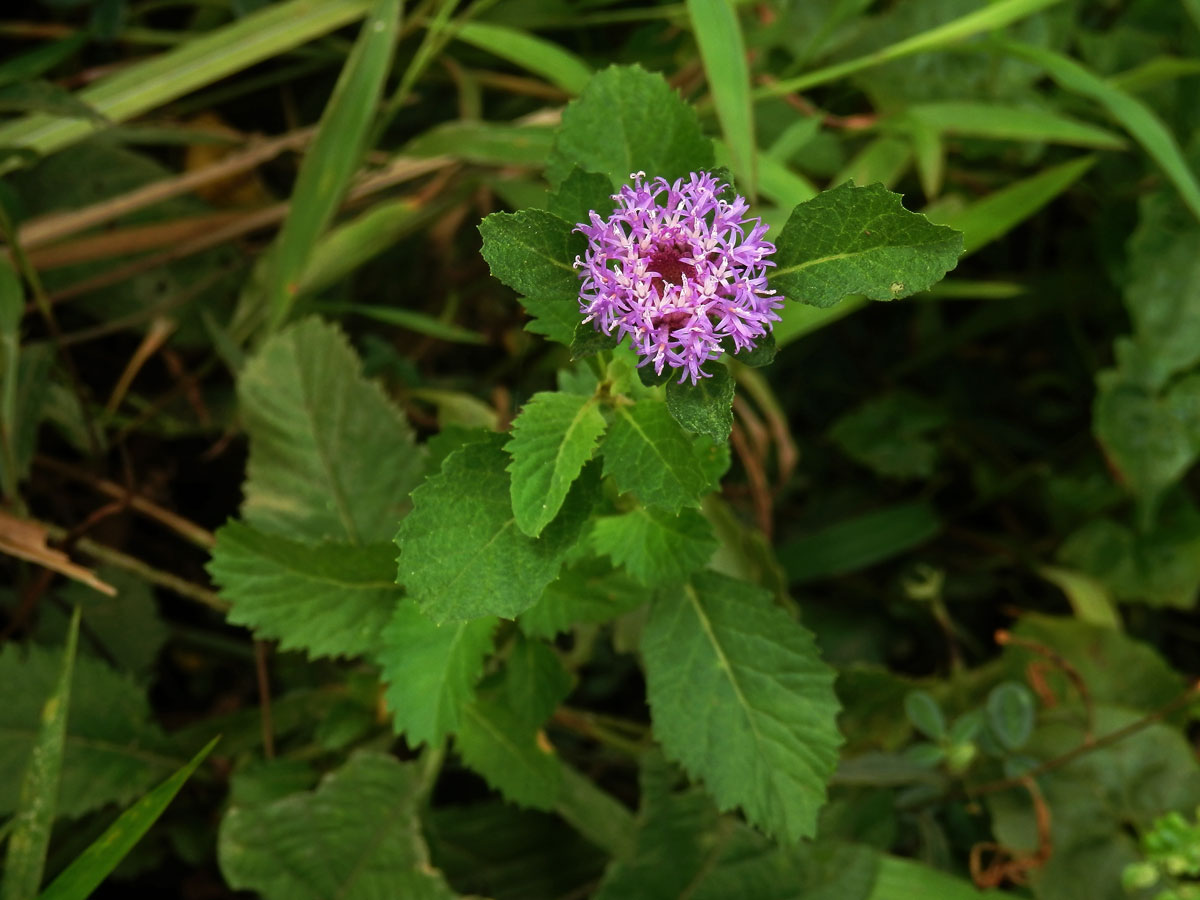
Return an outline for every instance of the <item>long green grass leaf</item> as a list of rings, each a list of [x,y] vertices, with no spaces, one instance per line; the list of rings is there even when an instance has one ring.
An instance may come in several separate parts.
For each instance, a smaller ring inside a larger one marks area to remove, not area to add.
[[[225,27],[188,41],[161,55],[129,67],[77,93],[81,101],[112,122],[122,122],[334,30],[363,16],[369,5],[368,0],[289,0],[269,7]],[[36,113],[0,127],[0,147],[29,150],[41,155],[52,153],[88,136],[97,129],[91,121]],[[20,161],[12,158],[0,163],[0,175],[16,167]]]
[[[269,332],[278,329],[286,319],[294,303],[298,283],[316,243],[327,228],[361,162],[368,136],[391,63],[400,21],[401,0],[376,0],[323,114],[315,137],[301,167],[293,193],[290,212],[272,249],[260,298],[269,314]]]
[[[1025,140],[1118,150],[1128,146],[1120,136],[1101,128],[1049,110],[1000,104],[951,101],[915,105],[906,110],[905,116],[916,120],[944,134],[1005,140]]]
[[[872,67],[919,53],[942,49],[985,31],[1001,28],[1057,3],[1062,0],[1000,0],[945,24],[913,36],[861,57],[832,65],[794,78],[779,81],[761,88],[755,93],[755,97],[769,97],[808,89]]]
[[[572,95],[577,95],[592,75],[592,71],[582,59],[556,44],[522,30],[491,23],[467,21],[458,26],[454,34],[455,38],[495,55],[544,78]]]
[[[78,639],[81,607],[76,606],[71,618],[58,683],[42,709],[41,727],[22,782],[14,828],[8,842],[0,898],[4,900],[28,900],[36,895],[41,882],[53,823],[57,806],[74,662]]]
[[[1152,109],[1138,99],[1124,92],[1074,60],[1048,49],[1014,41],[1003,41],[1000,45],[1005,51],[1039,65],[1064,89],[1087,97],[1101,104],[1143,148],[1170,179],[1193,214],[1200,220],[1200,183],[1188,165],[1173,135]]]
[[[744,43],[738,18],[728,0],[688,0],[687,7],[719,121],[730,153],[733,172],[741,192],[751,197],[755,196],[757,178],[753,104],[751,99],[749,74]]]
[[[162,814],[183,785],[214,747],[220,738],[216,737],[197,753],[190,761],[128,809],[98,838],[81,853],[50,885],[40,896],[38,900],[86,900],[129,852]]]

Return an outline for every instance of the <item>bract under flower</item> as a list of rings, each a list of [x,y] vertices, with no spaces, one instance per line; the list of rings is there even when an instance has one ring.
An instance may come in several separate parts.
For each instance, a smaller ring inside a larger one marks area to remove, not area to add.
[[[775,246],[762,239],[768,228],[759,218],[746,219],[748,205],[743,197],[719,198],[726,186],[708,173],[695,173],[671,183],[660,177],[645,183],[645,172],[631,174],[633,183],[612,196],[618,205],[606,220],[592,210],[589,223],[576,226],[589,239],[585,257],[574,260],[581,276],[580,309],[598,330],[622,340],[628,334],[642,366],[650,362],[659,375],[665,365],[683,370],[679,379],[708,377],[701,364],[722,355],[722,338],[731,341],[735,352],[755,347],[755,341],[770,331],[784,300],[769,289],[765,273]]]

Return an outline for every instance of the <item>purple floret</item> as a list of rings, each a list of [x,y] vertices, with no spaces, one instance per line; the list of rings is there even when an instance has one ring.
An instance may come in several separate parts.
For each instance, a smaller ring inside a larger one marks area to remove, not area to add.
[[[585,257],[574,260],[581,276],[580,309],[598,330],[622,340],[628,334],[642,366],[651,362],[659,375],[665,365],[682,369],[680,380],[708,377],[701,365],[722,355],[721,339],[730,339],[734,352],[754,348],[755,340],[769,333],[784,299],[768,289],[766,274],[775,245],[762,239],[768,228],[759,218],[745,219],[748,206],[744,198],[717,199],[726,186],[708,173],[695,173],[671,183],[660,177],[645,184],[645,172],[631,174],[633,186],[624,186],[612,197],[619,205],[606,220],[592,210],[589,223],[576,226],[589,240]]]

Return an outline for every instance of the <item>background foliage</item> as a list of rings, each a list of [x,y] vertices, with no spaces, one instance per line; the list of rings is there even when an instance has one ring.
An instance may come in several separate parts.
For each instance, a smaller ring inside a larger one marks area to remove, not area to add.
[[[972,898],[988,892],[1055,900],[1195,897],[1200,863],[1195,715],[1200,567],[1200,5],[1194,0],[854,0],[650,3],[547,0],[17,0],[0,12],[0,566],[0,836],[6,857],[0,898],[162,896],[600,898]],[[769,345],[723,362],[700,391],[657,383],[578,320],[574,225],[635,171],[672,177],[721,166],[780,246],[771,286],[790,298]]]

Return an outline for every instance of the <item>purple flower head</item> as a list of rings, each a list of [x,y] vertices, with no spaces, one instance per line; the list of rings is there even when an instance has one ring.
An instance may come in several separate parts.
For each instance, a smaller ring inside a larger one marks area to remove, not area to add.
[[[784,300],[768,288],[765,272],[776,246],[762,239],[768,228],[757,218],[745,219],[748,206],[743,196],[719,199],[726,186],[708,173],[694,173],[671,184],[659,176],[646,184],[644,171],[632,174],[633,183],[612,196],[619,205],[606,220],[592,210],[589,223],[576,226],[589,239],[585,257],[574,260],[581,276],[580,309],[598,330],[621,339],[628,334],[642,366],[652,362],[657,375],[666,365],[683,370],[679,379],[709,377],[700,366],[722,354],[721,339],[730,338],[735,352],[754,348],[756,339],[768,334]]]

